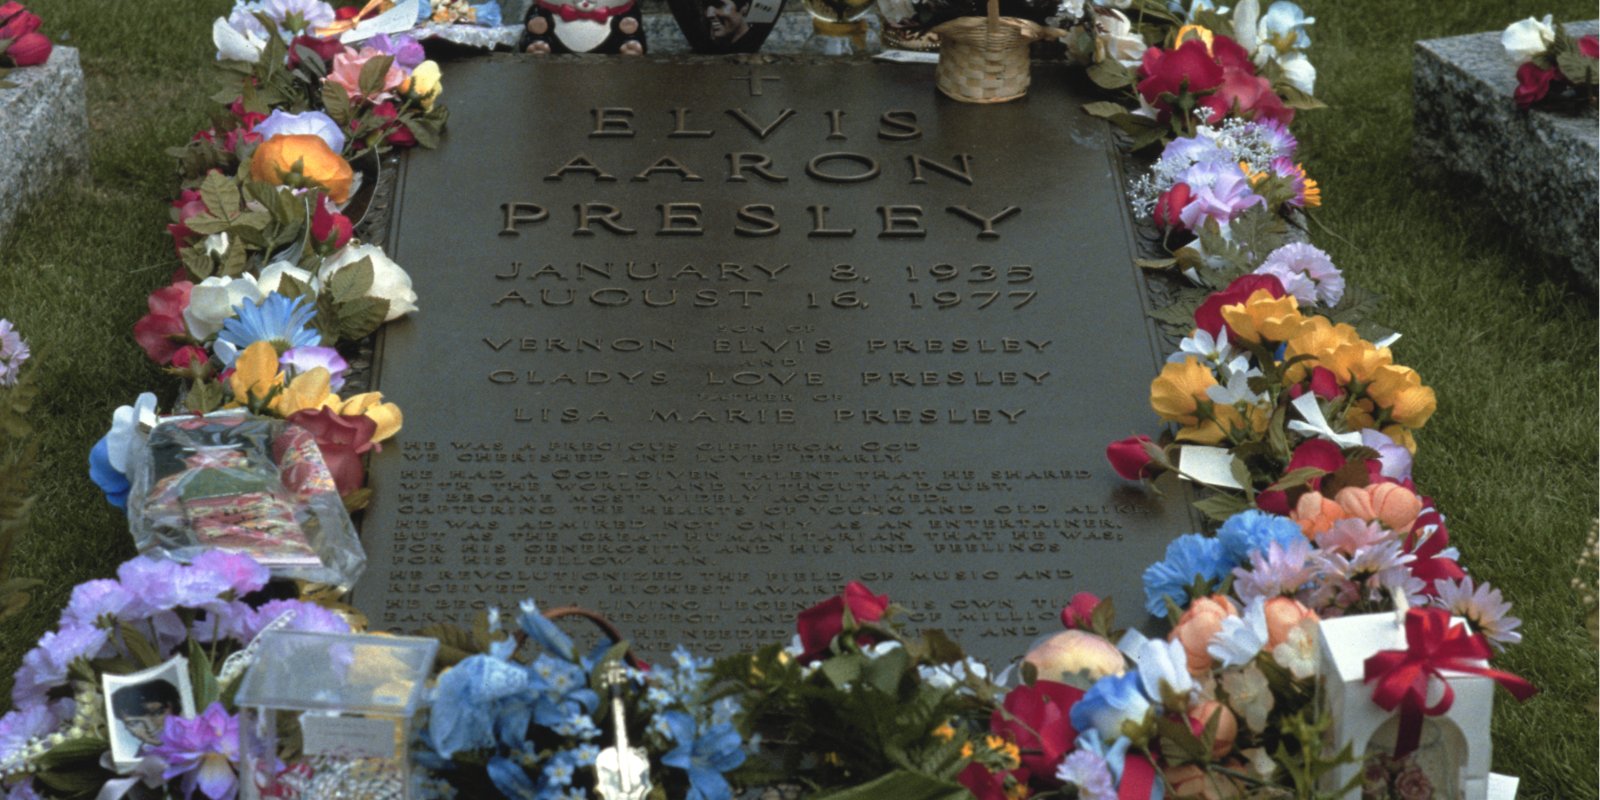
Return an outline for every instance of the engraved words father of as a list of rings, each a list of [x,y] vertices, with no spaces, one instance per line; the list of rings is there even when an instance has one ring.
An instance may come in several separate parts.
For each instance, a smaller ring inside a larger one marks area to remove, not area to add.
[[[982,657],[1004,659],[1057,626],[1057,611],[1075,591],[1110,593],[1130,612],[1139,607],[1137,572],[1194,523],[1179,492],[1163,500],[1117,478],[1103,462],[1104,443],[1151,427],[1139,397],[1158,366],[1119,173],[1105,126],[1084,114],[1065,74],[1044,67],[1028,100],[997,107],[965,106],[938,97],[925,67],[869,64],[583,63],[492,60],[455,66],[452,135],[441,150],[406,156],[389,246],[414,278],[423,310],[386,330],[379,347],[376,384],[408,410],[403,439],[373,459],[376,499],[363,524],[370,565],[355,600],[380,628],[413,629],[534,596],[545,605],[579,604],[603,611],[650,654],[682,641],[712,654],[789,638],[795,613],[859,578],[911,609],[915,624],[946,629]]]

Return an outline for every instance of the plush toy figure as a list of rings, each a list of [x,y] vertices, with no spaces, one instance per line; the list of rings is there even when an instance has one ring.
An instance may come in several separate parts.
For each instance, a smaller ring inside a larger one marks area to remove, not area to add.
[[[522,46],[523,51],[536,54],[559,53],[589,53],[643,55],[647,48],[642,17],[636,0],[535,0],[526,17]]]

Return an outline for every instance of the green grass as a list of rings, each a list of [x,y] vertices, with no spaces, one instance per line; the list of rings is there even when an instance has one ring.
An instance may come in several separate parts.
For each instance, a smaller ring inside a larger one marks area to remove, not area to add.
[[[1311,0],[1320,95],[1334,107],[1297,123],[1310,171],[1326,192],[1316,237],[1354,281],[1387,297],[1381,319],[1407,335],[1395,352],[1438,390],[1439,411],[1423,433],[1416,479],[1449,515],[1453,534],[1474,574],[1502,588],[1524,621],[1525,642],[1497,662],[1542,686],[1543,694],[1520,707],[1501,694],[1494,719],[1495,769],[1523,777],[1521,798],[1596,797],[1596,654],[1570,588],[1576,557],[1597,510],[1597,338],[1595,297],[1531,258],[1516,238],[1467,187],[1417,182],[1410,162],[1412,40],[1499,28],[1517,18],[1554,11],[1563,20],[1593,15],[1594,7],[1574,0],[1465,0],[1455,3]],[[209,22],[229,6],[228,0],[162,0],[158,3],[32,0],[50,33],[81,49],[88,78],[93,166],[91,179],[33,207],[0,254],[0,315],[14,320],[35,345],[32,369],[44,392],[36,417],[44,455],[36,475],[39,503],[34,534],[19,545],[17,572],[47,581],[27,611],[0,629],[0,690],[24,650],[52,623],[73,584],[109,574],[133,549],[122,518],[102,502],[84,469],[88,447],[105,431],[111,409],[149,388],[173,389],[145,359],[128,334],[150,290],[164,283],[175,262],[163,227],[174,178],[163,148],[182,142],[207,118]]]

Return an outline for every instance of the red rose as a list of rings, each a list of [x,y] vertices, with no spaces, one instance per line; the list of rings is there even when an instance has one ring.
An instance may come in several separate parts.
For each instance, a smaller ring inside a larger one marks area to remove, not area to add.
[[[881,619],[889,604],[888,595],[874,595],[869,588],[857,581],[852,581],[846,586],[842,595],[833,597],[801,612],[797,620],[797,628],[804,651],[800,657],[802,663],[812,663],[825,657],[834,639],[844,632],[844,611],[848,609],[857,624],[875,622]],[[855,640],[861,644],[869,644],[876,640],[872,637],[864,635]]]
[[[1430,498],[1424,498],[1425,509],[1417,518],[1410,533],[1406,535],[1403,547],[1405,552],[1415,556],[1415,561],[1408,565],[1412,575],[1425,583],[1422,594],[1429,596],[1437,596],[1437,590],[1434,584],[1436,580],[1460,581],[1466,574],[1456,561],[1448,557],[1445,552],[1449,547],[1449,535],[1442,515],[1433,506]]]
[[[325,64],[331,65],[333,58],[344,50],[343,45],[335,39],[325,39],[310,35],[302,34],[292,41],[289,48],[288,65],[292,70],[300,64],[300,57],[295,48],[303,47],[317,54]]]
[[[35,32],[21,34],[4,52],[4,56],[10,60],[13,66],[20,67],[34,66],[45,63],[49,58],[54,47],[49,39],[42,34]]]
[[[1558,75],[1557,68],[1542,69],[1532,62],[1526,62],[1519,67],[1516,74],[1518,85],[1514,93],[1514,101],[1519,109],[1526,109],[1545,98],[1549,92],[1553,81]]]
[[[185,189],[180,192],[180,197],[170,202],[174,211],[170,216],[176,221],[166,227],[174,240],[175,248],[179,250],[189,245],[197,234],[186,226],[187,219],[202,214],[209,213],[198,190]]]
[[[313,240],[331,252],[344,246],[353,237],[353,226],[349,218],[339,213],[328,210],[320,195],[313,203],[314,207],[311,223],[311,231]]]
[[[1078,628],[1087,629],[1091,621],[1093,612],[1102,599],[1090,592],[1079,592],[1074,595],[1068,606],[1061,611],[1061,620],[1064,627],[1069,629]]]
[[[1210,295],[1195,312],[1195,321],[1198,328],[1206,331],[1215,338],[1226,326],[1221,314],[1221,309],[1225,306],[1244,303],[1254,292],[1264,289],[1271,293],[1275,298],[1281,298],[1285,293],[1281,281],[1274,276],[1266,275],[1246,274],[1236,279],[1226,288]]]
[[[359,15],[361,10],[360,6],[345,6],[335,9],[336,19],[342,21],[353,19]]]
[[[404,125],[395,121],[398,115],[398,111],[393,101],[386,101],[373,107],[372,111],[375,115],[390,121],[380,129],[385,131],[384,141],[396,147],[409,147],[417,145],[417,141],[413,133]]]
[[[351,416],[341,415],[325,407],[315,410],[303,410],[288,416],[288,421],[305,429],[314,436],[324,460],[340,494],[347,495],[363,486],[365,474],[360,456],[372,448],[372,437],[376,429],[376,423],[365,415]]]
[[[1587,58],[1600,60],[1600,37],[1593,35],[1588,35],[1578,38],[1578,47],[1581,54]]]
[[[1154,210],[1155,221],[1162,230],[1169,230],[1182,227],[1181,212],[1191,201],[1193,197],[1193,191],[1187,183],[1179,182],[1158,197]]]
[[[1319,397],[1325,400],[1333,400],[1343,395],[1343,388],[1339,383],[1336,375],[1332,371],[1320,366],[1313,368],[1310,383],[1311,390]]]
[[[0,7],[0,39],[20,39],[23,35],[37,31],[43,22],[38,16],[28,11],[18,3],[7,3]]]
[[[1284,473],[1286,475],[1298,469],[1313,467],[1332,474],[1345,466],[1346,459],[1338,445],[1325,439],[1315,438],[1301,443],[1294,451]],[[1265,491],[1257,495],[1257,506],[1264,511],[1282,516],[1288,516],[1298,496],[1306,491],[1320,489],[1323,476],[1318,476],[1302,486],[1288,491]]]
[[[209,357],[205,350],[197,345],[185,345],[177,350],[171,360],[173,366],[183,369],[187,369],[199,365],[204,365],[209,361]]]
[[[150,312],[136,323],[133,330],[134,338],[152,360],[159,364],[169,364],[182,345],[192,341],[183,318],[193,284],[187,281],[179,281],[170,286],[154,291],[146,301]]]
[[[1162,120],[1169,118],[1173,109],[1172,102],[1182,94],[1198,95],[1216,89],[1223,81],[1224,69],[1207,49],[1206,45],[1198,40],[1189,40],[1170,50],[1151,47],[1144,55],[1139,71],[1140,79],[1137,89],[1147,102],[1158,109]]]
[[[1229,115],[1252,120],[1273,120],[1287,125],[1293,120],[1294,110],[1286,107],[1273,89],[1270,81],[1255,74],[1253,68],[1249,70],[1228,68],[1222,83],[1215,93],[1201,100],[1199,104],[1213,111],[1206,121],[1215,124]]]
[[[975,761],[968,764],[957,777],[957,781],[971,792],[977,800],[1009,800],[1005,787],[1005,778],[1008,773],[991,771],[982,764]]]
[[[1070,709],[1084,695],[1084,691],[1062,683],[1040,680],[1029,686],[1020,686],[1006,693],[1001,709],[993,711],[990,726],[992,731],[1016,743],[1021,751],[1021,776],[1023,780],[1033,776],[1053,783],[1056,766],[1073,747],[1077,734],[1070,721]]]
[[[1142,434],[1111,443],[1106,449],[1106,456],[1116,473],[1121,477],[1128,480],[1138,480],[1154,473],[1150,468],[1153,459],[1144,446],[1152,440]]]

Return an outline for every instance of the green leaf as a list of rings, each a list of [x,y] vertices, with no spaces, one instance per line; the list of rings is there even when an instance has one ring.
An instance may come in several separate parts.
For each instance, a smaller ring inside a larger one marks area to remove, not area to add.
[[[967,789],[954,783],[907,770],[899,770],[882,776],[867,783],[838,791],[814,796],[815,800],[883,800],[888,797],[897,800],[970,800],[971,795]]]
[[[205,649],[194,638],[190,638],[188,651],[189,673],[194,696],[194,702],[197,710],[203,710],[219,699],[219,690],[213,664]]]
[[[308,284],[288,274],[284,274],[280,278],[276,292],[292,300],[301,297],[314,297],[314,293]]]
[[[1085,112],[1095,117],[1110,120],[1128,113],[1126,108],[1118,103],[1106,101],[1087,103],[1082,107]]]
[[[352,341],[361,339],[375,332],[383,323],[389,311],[389,302],[383,299],[362,297],[340,305],[337,333],[340,340]]]
[[[373,284],[374,270],[370,257],[364,258],[338,269],[326,283],[326,291],[336,303],[343,303],[366,296]]]
[[[386,76],[393,62],[393,56],[383,55],[373,58],[363,65],[359,78],[358,85],[363,95],[370,97],[378,94],[384,90]]]
[[[1283,99],[1285,106],[1299,110],[1314,110],[1328,108],[1327,104],[1285,82],[1279,82],[1274,87],[1276,91]]]
[[[1250,505],[1243,497],[1232,494],[1218,492],[1194,503],[1194,507],[1209,518],[1220,522],[1225,521],[1235,515],[1249,509]]]
[[[822,662],[821,671],[835,687],[842,689],[846,686],[855,682],[860,678],[865,657],[857,654],[843,654],[828,659]]]
[[[326,113],[342,126],[348,126],[351,116],[351,106],[347,91],[340,85],[330,81],[323,84],[321,92],[321,99]]]
[[[212,214],[223,219],[231,219],[239,214],[239,192],[237,184],[231,179],[219,173],[210,173],[201,183],[199,190],[204,205]]]
[[[1090,626],[1095,633],[1108,638],[1115,622],[1115,607],[1113,601],[1108,595],[1100,600],[1091,613]]]
[[[1305,485],[1310,481],[1328,474],[1326,470],[1314,467],[1301,467],[1288,473],[1268,487],[1266,491],[1285,491]]]
[[[130,654],[144,667],[155,666],[163,662],[160,655],[154,645],[130,623],[124,622],[120,624],[120,631],[123,642]]]
[[[873,659],[867,660],[862,667],[862,675],[866,683],[886,695],[896,695],[901,680],[910,663],[909,653],[903,647],[893,649]]]
[[[211,381],[199,381],[190,386],[184,400],[186,409],[201,414],[209,413],[220,407],[224,398],[223,388],[221,382]]]
[[[1565,49],[1557,56],[1556,66],[1567,80],[1573,83],[1583,85],[1597,83],[1597,72],[1596,61],[1585,56],[1575,48]]]
[[[1098,86],[1104,89],[1114,90],[1123,88],[1134,84],[1134,76],[1131,70],[1114,60],[1108,59],[1088,67],[1087,73],[1091,80]]]

